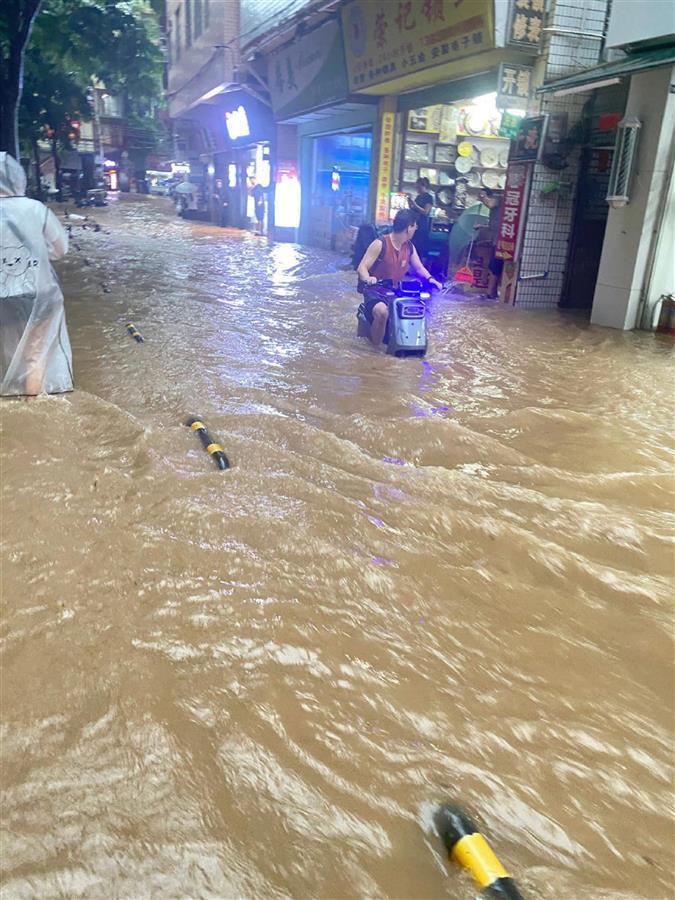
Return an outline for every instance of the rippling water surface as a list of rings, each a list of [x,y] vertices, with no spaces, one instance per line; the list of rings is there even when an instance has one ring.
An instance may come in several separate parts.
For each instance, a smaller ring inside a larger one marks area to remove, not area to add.
[[[399,360],[375,353],[355,337],[354,273],[340,271],[337,256],[175,219],[167,201],[140,197],[94,212],[104,231],[82,231],[59,270],[64,285],[78,387],[72,396],[2,404],[3,673],[3,876],[5,897],[471,898],[476,892],[468,876],[447,864],[430,824],[434,801],[449,796],[469,807],[527,896],[549,898],[666,898],[672,896],[671,764],[672,748],[672,374],[670,345],[657,337],[592,329],[584,321],[466,301],[434,300],[427,360]],[[219,473],[182,420],[195,413],[205,419],[235,465]],[[139,346],[124,331],[130,318],[146,337]]]

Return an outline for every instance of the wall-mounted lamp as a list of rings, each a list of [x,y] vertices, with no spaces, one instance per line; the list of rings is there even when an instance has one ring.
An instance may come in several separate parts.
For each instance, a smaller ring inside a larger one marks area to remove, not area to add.
[[[618,123],[616,140],[606,200],[611,207],[615,209],[623,208],[630,202],[630,187],[636,159],[636,154],[639,131],[642,124],[636,116],[627,116]]]

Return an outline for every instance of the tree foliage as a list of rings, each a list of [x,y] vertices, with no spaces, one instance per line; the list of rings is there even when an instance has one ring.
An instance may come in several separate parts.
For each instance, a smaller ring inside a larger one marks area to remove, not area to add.
[[[90,116],[88,91],[78,78],[53,61],[45,58],[38,62],[35,56],[28,55],[25,62],[24,87],[20,109],[20,129],[24,138],[29,141],[42,135],[52,137],[47,131],[62,132],[64,136],[64,144],[68,139],[67,134],[63,127],[71,118],[86,119]]]
[[[25,69],[25,94],[20,118],[23,138],[30,143],[45,124],[57,130],[68,117],[88,118],[88,105],[82,99],[94,82],[104,83],[108,90],[122,93],[132,115],[142,116],[161,95],[163,62],[157,16],[148,0],[43,0],[40,8],[40,0],[2,0],[0,19],[0,88],[3,98],[3,118],[13,107],[15,116],[21,93],[22,66],[17,64],[17,49],[22,40],[20,57]],[[16,136],[9,127],[7,135],[0,135],[0,148],[16,153]],[[32,9],[34,19],[32,35],[27,21]]]
[[[107,88],[125,93],[132,103],[143,103],[157,98],[161,92],[161,82],[163,59],[159,46],[159,29],[156,16],[147,0],[44,0],[27,52],[54,61],[89,86],[93,78],[105,83]]]
[[[22,90],[24,53],[41,0],[4,0],[0,5],[0,150],[8,152],[18,158],[18,109]]]

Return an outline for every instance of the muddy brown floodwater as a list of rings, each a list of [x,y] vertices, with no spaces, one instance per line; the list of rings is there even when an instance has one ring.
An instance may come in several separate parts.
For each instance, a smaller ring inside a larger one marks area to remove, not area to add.
[[[378,356],[355,337],[354,273],[340,271],[334,255],[178,220],[166,199],[128,198],[91,213],[103,231],[80,231],[59,271],[65,289],[77,388],[70,396],[2,403],[2,599],[3,897],[423,898],[476,896],[470,877],[447,863],[430,824],[435,801],[451,797],[470,809],[527,898],[671,898],[674,849],[670,815],[672,764],[672,360],[670,343],[650,334],[624,334],[589,327],[583,320],[444,299],[433,301],[426,361]],[[219,473],[183,420],[194,413],[204,418],[233,461],[233,470]],[[137,345],[124,330],[131,319],[147,340]]]

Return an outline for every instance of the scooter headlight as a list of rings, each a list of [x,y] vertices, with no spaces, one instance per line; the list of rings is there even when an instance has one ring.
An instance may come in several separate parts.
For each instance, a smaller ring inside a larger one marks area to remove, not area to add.
[[[420,292],[419,296],[421,300],[426,300],[430,299],[430,295],[431,296],[429,292]]]

